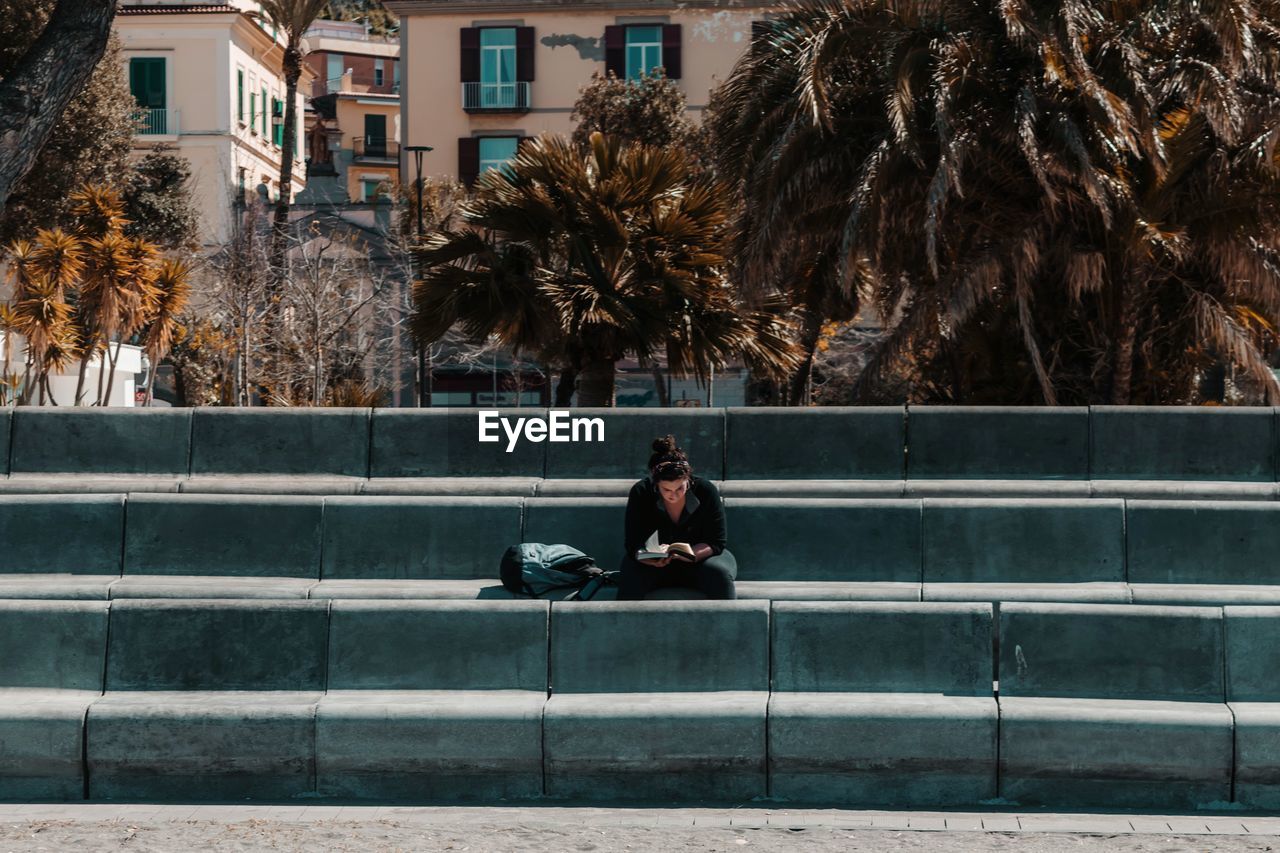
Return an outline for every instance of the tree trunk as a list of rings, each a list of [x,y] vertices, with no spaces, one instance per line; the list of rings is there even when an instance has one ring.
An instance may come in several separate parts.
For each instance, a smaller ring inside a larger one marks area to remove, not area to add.
[[[59,0],[44,30],[19,61],[13,72],[0,83],[0,208],[4,207],[13,188],[31,169],[69,101],[83,89],[104,54],[116,8],[116,0]]]
[[[650,361],[649,365],[653,379],[660,407],[670,407],[670,400],[667,391],[666,377],[663,374],[659,364],[655,361]]]
[[[575,367],[566,367],[561,370],[556,386],[553,405],[557,408],[566,408],[571,407],[578,371]]]
[[[284,108],[281,149],[281,164],[279,178],[279,196],[274,214],[271,253],[272,264],[276,280],[277,289],[286,276],[287,264],[287,241],[293,165],[296,146],[296,111],[297,89],[302,70],[302,55],[299,45],[294,42],[302,34],[291,35],[284,53],[283,68],[286,84],[286,98]]]
[[[83,404],[84,394],[87,375],[87,366],[95,351],[95,347],[92,343],[82,358],[79,366],[77,383],[74,402],[75,407]]]
[[[579,407],[613,407],[615,403],[615,361],[608,358],[592,358],[584,361],[579,388]]]
[[[158,371],[159,363],[159,358],[151,359],[151,368],[144,387],[144,404],[150,408],[155,378]],[[179,371],[175,370],[175,376]]]
[[[321,403],[322,354],[319,348],[313,349],[313,382],[312,405],[318,407]]]
[[[806,357],[792,376],[789,385],[788,404],[794,406],[809,404],[807,391],[815,353],[821,333],[824,318],[820,310],[812,304],[806,304],[804,308],[800,342]]]
[[[174,390],[176,399],[174,405],[182,407],[189,407],[191,403],[188,397],[186,383],[183,369],[181,364],[175,363],[174,368]]]
[[[11,328],[4,331],[4,357],[3,370],[0,379],[4,382],[6,389],[9,387],[10,373],[13,351],[13,338],[14,334]],[[10,397],[10,393],[7,389],[0,400],[0,404],[7,405]],[[13,388],[13,394],[16,398],[16,388]]]
[[[247,323],[245,324],[241,343],[241,362],[239,366],[241,378],[241,384],[239,394],[238,405],[248,407],[252,405],[252,395],[250,383],[249,354],[249,340]]]
[[[32,392],[31,376],[33,363],[29,355],[27,356],[22,383],[22,391],[18,398],[17,405],[24,405],[29,403]]]
[[[1215,348],[1211,348],[1208,353],[1214,360],[1201,377],[1198,386],[1198,393],[1202,402],[1209,401],[1220,403],[1225,402],[1227,371],[1227,366]]]
[[[100,363],[98,383],[97,384],[97,393],[95,405],[102,406],[104,383],[109,366],[110,340],[108,339],[106,343],[107,349],[103,352]]]
[[[1137,324],[1134,316],[1137,300],[1137,287],[1127,275],[1123,282],[1117,322],[1118,333],[1116,338],[1111,400],[1111,405],[1128,405],[1131,400],[1131,391],[1134,353],[1137,334]]]
[[[122,341],[117,343],[114,357],[109,358],[110,372],[107,378],[105,397],[100,401],[100,405],[107,406],[113,389],[114,377],[121,347],[123,345]],[[108,355],[110,355],[110,347],[108,344]]]

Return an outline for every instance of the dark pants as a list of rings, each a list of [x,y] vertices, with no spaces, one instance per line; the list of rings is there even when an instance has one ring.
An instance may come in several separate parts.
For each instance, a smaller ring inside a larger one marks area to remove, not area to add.
[[[629,555],[624,558],[621,565],[618,589],[618,600],[642,600],[653,590],[662,587],[685,587],[702,591],[709,599],[728,600],[736,599],[735,582],[737,571],[736,559],[728,549],[697,564],[684,564],[674,560],[664,568],[658,568],[642,564]]]

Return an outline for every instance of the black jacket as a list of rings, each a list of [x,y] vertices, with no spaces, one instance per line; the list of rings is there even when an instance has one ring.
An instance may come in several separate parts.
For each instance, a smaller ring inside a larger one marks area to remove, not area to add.
[[[650,477],[639,481],[630,490],[625,518],[625,547],[627,556],[634,556],[653,532],[658,530],[660,543],[686,542],[692,545],[702,543],[710,545],[714,555],[719,555],[726,547],[726,525],[723,501],[715,485],[707,480],[694,476],[686,496],[686,505],[679,522],[671,522],[655,482]]]

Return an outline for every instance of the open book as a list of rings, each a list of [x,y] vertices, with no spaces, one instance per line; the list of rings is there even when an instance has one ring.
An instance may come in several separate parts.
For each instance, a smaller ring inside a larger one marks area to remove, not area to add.
[[[670,556],[680,559],[686,558],[691,562],[694,558],[694,553],[691,545],[683,542],[664,544],[660,544],[658,532],[654,531],[636,555],[636,560],[660,560]]]

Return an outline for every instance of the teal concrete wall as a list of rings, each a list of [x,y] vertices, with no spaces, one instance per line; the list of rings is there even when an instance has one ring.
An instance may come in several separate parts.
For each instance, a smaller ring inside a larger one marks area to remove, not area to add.
[[[579,796],[590,779],[596,797],[649,798],[680,791],[722,801],[759,796],[844,804],[896,801],[902,807],[968,803],[997,795],[1016,802],[1194,808],[1230,799],[1233,779],[1248,803],[1275,801],[1274,649],[1280,636],[1280,608],[1193,608],[1042,604],[977,604],[762,602],[551,603],[543,602],[239,602],[141,601],[0,603],[0,686],[23,692],[0,696],[0,790],[13,797],[82,798],[87,765],[91,798],[142,797],[159,800],[340,796],[382,799]],[[996,647],[1000,658],[998,697],[990,666]],[[1233,764],[1232,737],[1240,739],[1240,756]]]
[[[1277,482],[1277,410],[1268,408],[1082,407],[1077,408],[981,407],[837,407],[833,408],[624,409],[568,410],[572,418],[601,418],[605,425],[605,442],[572,444],[519,440],[509,453],[507,439],[480,444],[476,409],[350,409],[0,410],[0,475],[10,468],[15,476],[41,473],[319,476],[367,478],[427,477],[636,478],[643,475],[653,437],[670,431],[689,452],[696,471],[714,480],[933,480],[964,479],[1062,481],[1156,480]],[[546,417],[547,409],[501,409],[506,419]]]

